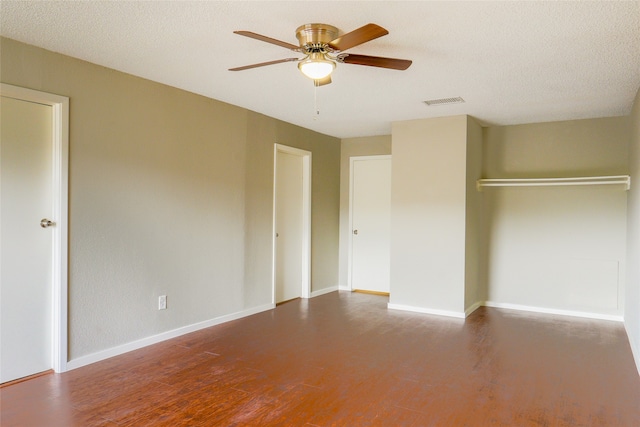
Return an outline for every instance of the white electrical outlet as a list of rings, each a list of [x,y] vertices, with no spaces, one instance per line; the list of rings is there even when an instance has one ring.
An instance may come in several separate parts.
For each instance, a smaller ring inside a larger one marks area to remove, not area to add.
[[[165,295],[160,295],[158,301],[158,310],[163,310],[167,308],[167,296]]]

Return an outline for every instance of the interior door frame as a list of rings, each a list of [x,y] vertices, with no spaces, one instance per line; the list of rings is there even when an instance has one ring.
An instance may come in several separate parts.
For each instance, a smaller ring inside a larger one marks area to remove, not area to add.
[[[370,155],[366,156],[354,156],[350,157],[349,162],[349,214],[349,229],[347,263],[347,286],[348,290],[353,291],[352,277],[353,263],[353,223],[354,191],[354,166],[356,161],[358,161],[392,159],[392,155]]]
[[[276,304],[276,266],[277,258],[276,225],[277,187],[277,156],[278,152],[294,155],[302,158],[303,171],[302,196],[302,265],[302,276],[301,280],[302,284],[301,293],[302,298],[310,298],[311,292],[311,176],[312,152],[276,143],[274,144],[273,195],[273,200],[272,261],[272,304]]]
[[[69,132],[69,98],[62,96],[11,85],[0,82],[0,95],[5,97],[52,106],[53,162],[53,220],[56,224],[52,229],[53,238],[52,299],[52,367],[55,372],[62,372],[67,371],[68,351],[68,182]]]

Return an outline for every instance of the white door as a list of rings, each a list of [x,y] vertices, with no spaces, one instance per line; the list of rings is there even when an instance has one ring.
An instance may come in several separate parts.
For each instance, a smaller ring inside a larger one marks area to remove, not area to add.
[[[51,227],[41,227],[41,220],[53,218],[53,112],[51,106],[4,97],[0,98],[0,174],[1,197],[0,214],[0,383],[35,374],[52,368],[52,299],[53,237]]]
[[[390,216],[391,182],[391,156],[372,156],[367,158],[351,158],[351,222],[352,226],[351,245],[351,289],[388,293],[390,289]]]
[[[302,234],[303,212],[303,157],[277,150],[276,167],[276,303],[301,297],[302,283]]]

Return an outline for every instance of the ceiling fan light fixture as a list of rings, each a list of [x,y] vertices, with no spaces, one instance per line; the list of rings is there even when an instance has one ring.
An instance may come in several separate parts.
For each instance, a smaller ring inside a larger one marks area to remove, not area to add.
[[[331,84],[331,75],[338,63],[358,65],[398,70],[405,70],[412,64],[411,60],[344,53],[347,50],[388,34],[387,30],[376,24],[370,23],[350,32],[340,35],[337,28],[330,25],[318,23],[301,25],[296,31],[299,46],[249,31],[233,31],[237,34],[264,42],[283,47],[299,54],[307,55],[301,59],[293,57],[243,66],[229,69],[231,71],[238,71],[288,62],[297,62],[299,70],[308,78],[313,80],[315,87]]]
[[[298,67],[304,75],[313,80],[320,80],[326,78],[332,73],[336,66],[335,62],[325,58],[324,53],[311,53],[309,57],[299,62]]]

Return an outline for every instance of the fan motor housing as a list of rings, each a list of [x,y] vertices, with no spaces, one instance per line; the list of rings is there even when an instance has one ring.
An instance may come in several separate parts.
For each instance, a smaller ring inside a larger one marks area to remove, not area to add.
[[[296,36],[299,41],[301,47],[310,46],[325,45],[337,38],[339,34],[339,30],[333,26],[325,24],[314,23],[312,24],[306,24],[297,28],[296,32]]]

